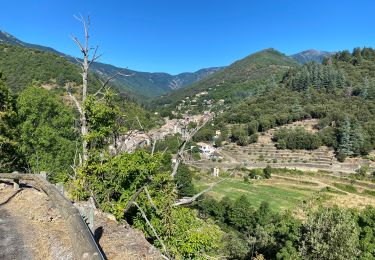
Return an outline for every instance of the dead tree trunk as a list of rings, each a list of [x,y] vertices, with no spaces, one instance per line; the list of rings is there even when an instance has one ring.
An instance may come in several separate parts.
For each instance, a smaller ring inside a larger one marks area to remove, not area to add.
[[[80,123],[82,139],[82,163],[88,159],[88,151],[89,145],[86,138],[89,132],[88,125],[87,116],[83,107],[88,94],[88,82],[90,67],[92,63],[99,59],[102,56],[97,54],[98,46],[95,48],[90,47],[89,43],[89,39],[90,17],[84,19],[81,15],[80,17],[74,16],[78,21],[82,23],[84,30],[84,43],[82,44],[76,36],[72,36],[72,40],[76,43],[83,55],[82,60],[76,59],[77,63],[80,64],[81,69],[82,81],[82,93],[81,91],[82,98],[80,102],[75,98],[68,88],[68,93],[74,102],[80,115]],[[116,73],[105,81],[99,80],[102,84],[98,91],[94,95],[102,94],[101,90],[105,89],[109,82],[111,80],[121,73]],[[92,50],[93,52],[92,57],[90,57]]]

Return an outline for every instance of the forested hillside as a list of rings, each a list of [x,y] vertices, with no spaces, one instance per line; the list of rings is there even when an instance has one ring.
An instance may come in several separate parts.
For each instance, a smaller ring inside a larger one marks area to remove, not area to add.
[[[315,63],[310,63],[288,70],[274,89],[249,98],[235,106],[216,119],[217,122],[235,124],[246,124],[245,131],[250,136],[277,126],[308,118],[319,118],[319,131],[314,138],[310,138],[311,134],[307,134],[301,139],[308,138],[316,143],[311,147],[318,147],[323,144],[335,149],[341,160],[350,155],[365,155],[375,147],[375,123],[374,119],[375,107],[375,51],[369,48],[360,49],[356,48],[351,54],[347,51],[339,52],[332,57],[325,60],[322,65]],[[276,140],[280,148],[286,148],[285,144],[290,149],[309,149],[309,147],[296,143],[294,148],[291,140],[302,133],[280,133]]]
[[[0,69],[6,77],[6,81],[8,85],[15,93],[20,91],[29,85],[34,81],[39,81],[44,84],[49,84],[56,87],[64,87],[67,82],[72,82],[78,85],[81,79],[79,67],[62,57],[48,52],[22,47],[0,44]]]
[[[203,98],[208,99],[216,100],[224,99],[226,103],[234,103],[247,97],[262,91],[267,88],[272,88],[276,82],[280,80],[283,74],[291,67],[299,66],[297,62],[281,53],[273,49],[267,49],[248,56],[241,60],[235,62],[226,68],[216,73],[209,77],[187,87],[170,93],[155,101],[155,104],[159,106],[168,105],[172,108],[183,99],[188,96],[191,98],[195,95],[203,91],[207,91],[209,93]]]

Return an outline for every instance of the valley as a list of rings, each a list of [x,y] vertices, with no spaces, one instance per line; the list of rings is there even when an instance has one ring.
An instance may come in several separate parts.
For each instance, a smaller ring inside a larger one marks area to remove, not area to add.
[[[86,235],[98,258],[103,259],[98,252],[103,251],[109,259],[286,259],[371,259],[375,254],[375,91],[375,49],[366,47],[332,52],[309,50],[289,56],[271,47],[253,53],[228,65],[200,69],[195,72],[178,74],[141,72],[97,62],[96,49],[89,44],[89,18],[78,17],[84,28],[84,44],[72,37],[83,56],[77,59],[48,47],[26,43],[5,32],[0,33],[0,173],[24,173],[47,177],[46,185],[59,194],[58,198],[31,182],[5,177],[1,180],[0,196],[7,199],[0,204],[1,230],[10,230],[7,226],[16,226],[13,235],[8,240],[0,234],[0,245],[20,259],[28,254],[36,259],[73,259],[76,246],[68,237],[67,230]],[[65,219],[56,210],[59,198],[73,212]],[[71,217],[78,221],[85,231],[79,232]],[[28,226],[39,240],[35,240],[26,231]],[[82,213],[89,206],[91,213]],[[96,219],[93,228],[91,217]]]

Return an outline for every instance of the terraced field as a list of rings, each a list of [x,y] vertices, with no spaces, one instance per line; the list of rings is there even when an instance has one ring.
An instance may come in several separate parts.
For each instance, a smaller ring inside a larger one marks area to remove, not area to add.
[[[310,172],[305,174],[299,171],[282,172],[277,170],[271,179],[251,180],[246,182],[241,178],[237,177],[233,177],[217,185],[210,191],[206,195],[212,196],[219,200],[226,196],[234,200],[242,195],[246,195],[254,206],[259,206],[262,201],[267,201],[273,209],[277,211],[290,210],[298,210],[304,207],[311,207],[319,205],[337,205],[342,207],[357,208],[363,208],[369,205],[375,206],[375,194],[370,193],[375,190],[375,183],[356,181],[354,184],[349,180],[322,173],[319,174]],[[199,180],[195,179],[194,184],[198,190],[203,190],[213,183],[217,181],[217,178],[201,173]]]

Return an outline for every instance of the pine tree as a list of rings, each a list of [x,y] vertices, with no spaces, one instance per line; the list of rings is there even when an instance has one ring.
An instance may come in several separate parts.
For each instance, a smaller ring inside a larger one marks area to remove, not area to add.
[[[352,124],[350,135],[351,142],[352,148],[352,153],[355,155],[360,155],[365,141],[363,130],[361,126],[358,122],[354,122],[356,123]]]
[[[352,150],[351,131],[351,127],[350,122],[348,117],[346,117],[343,124],[340,128],[339,131],[340,131],[339,138],[339,142],[338,151],[339,159],[343,160],[348,156],[352,155],[353,154]]]

